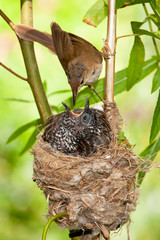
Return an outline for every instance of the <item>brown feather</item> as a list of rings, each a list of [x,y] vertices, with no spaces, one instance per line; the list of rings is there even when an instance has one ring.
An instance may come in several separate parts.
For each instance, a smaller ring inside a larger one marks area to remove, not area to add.
[[[15,25],[15,31],[19,38],[30,41],[37,42],[41,44],[49,49],[53,52],[55,53],[55,50],[54,45],[52,40],[52,36],[50,34],[42,32],[26,25],[21,24]]]
[[[70,62],[72,60],[73,56],[73,45],[69,34],[61,29],[58,24],[57,24],[54,22],[51,23],[51,27],[53,43],[54,44],[56,53],[65,71],[68,69],[68,62]]]

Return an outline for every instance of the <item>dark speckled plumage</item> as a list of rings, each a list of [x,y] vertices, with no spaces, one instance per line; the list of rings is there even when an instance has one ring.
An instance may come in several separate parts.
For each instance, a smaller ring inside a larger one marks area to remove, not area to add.
[[[98,146],[105,146],[109,145],[110,141],[110,127],[108,122],[105,117],[104,113],[100,110],[89,108],[89,103],[87,99],[86,105],[84,109],[76,109],[72,112],[67,106],[65,106],[67,111],[59,114],[55,116],[51,116],[48,120],[43,135],[43,139],[51,144],[51,146],[64,153],[75,156],[79,155],[83,156],[87,156],[97,151]]]

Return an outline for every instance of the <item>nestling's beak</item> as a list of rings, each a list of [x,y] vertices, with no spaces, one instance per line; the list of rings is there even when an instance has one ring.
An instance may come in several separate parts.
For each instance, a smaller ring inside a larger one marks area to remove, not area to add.
[[[68,113],[70,113],[71,116],[78,117],[83,113],[83,111],[80,113],[75,113],[72,111],[71,110],[63,101],[62,103]]]

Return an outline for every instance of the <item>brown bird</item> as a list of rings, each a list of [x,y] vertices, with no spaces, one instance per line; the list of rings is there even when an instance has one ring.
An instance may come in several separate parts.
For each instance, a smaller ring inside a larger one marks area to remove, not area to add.
[[[75,106],[76,99],[78,92],[83,85],[88,85],[92,89],[93,89],[98,96],[102,100],[101,98],[91,85],[97,81],[101,72],[102,68],[102,53],[98,50],[90,43],[84,39],[74,34],[63,31],[57,23],[53,22],[52,21],[51,26],[52,35],[45,33],[39,31],[25,25],[15,25],[15,31],[18,36],[23,39],[31,41],[36,41],[50,49],[52,52],[56,53],[63,68],[68,78],[68,81],[71,87],[73,95],[73,102]]]
[[[104,112],[96,109],[89,108],[89,102],[87,98],[86,104],[84,109],[76,109],[72,112],[67,105],[63,103],[66,109],[66,111],[59,114],[55,116],[51,116],[48,120],[42,137],[46,141],[50,143],[52,147],[60,151],[69,155],[73,155],[75,156],[79,155],[83,156],[87,156],[97,151],[98,148],[104,146],[108,146],[110,142],[110,127],[108,121],[106,120]]]

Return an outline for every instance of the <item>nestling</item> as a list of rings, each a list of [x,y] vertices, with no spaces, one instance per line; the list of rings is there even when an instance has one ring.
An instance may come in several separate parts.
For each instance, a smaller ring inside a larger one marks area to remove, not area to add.
[[[72,112],[67,105],[63,103],[66,109],[66,111],[59,114],[55,116],[50,117],[47,122],[43,135],[43,139],[51,144],[52,147],[66,154],[71,155],[78,156],[76,155],[86,156],[90,155],[98,150],[98,148],[104,146],[108,146],[110,142],[110,127],[108,122],[105,117],[105,115],[102,111],[95,109],[89,107],[89,102],[87,98],[86,104],[84,109],[77,109]]]

